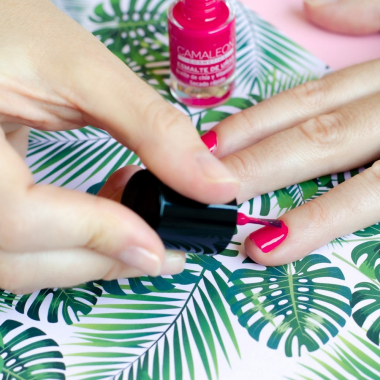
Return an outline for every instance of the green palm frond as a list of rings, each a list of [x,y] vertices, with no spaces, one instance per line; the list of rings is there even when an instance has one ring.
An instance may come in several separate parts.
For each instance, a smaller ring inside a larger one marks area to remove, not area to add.
[[[341,342],[340,344],[335,344],[328,350],[320,350],[326,355],[311,356],[316,363],[312,366],[301,364],[302,367],[311,372],[314,380],[320,379],[325,380],[345,380],[349,379],[372,380],[376,380],[380,378],[380,362],[379,364],[380,351],[377,347],[354,333],[350,333],[351,335],[348,340],[342,336],[338,336]],[[299,375],[298,379],[311,379],[306,375]]]
[[[321,344],[326,344],[330,338],[337,335],[340,327],[344,326],[346,322],[344,314],[351,316],[351,308],[348,302],[352,299],[349,287],[327,282],[326,279],[344,279],[343,274],[339,268],[331,266],[329,260],[322,255],[312,254],[295,263],[266,269],[239,269],[232,274],[230,280],[234,285],[226,291],[226,298],[234,314],[238,316],[239,322],[255,340],[259,341],[262,330],[273,320],[275,325],[267,343],[270,348],[277,349],[282,339],[285,339],[285,353],[288,357],[293,356],[293,342],[298,341],[298,354],[301,355],[301,349],[304,345],[309,352],[317,350]],[[338,294],[348,301],[346,302],[337,299],[334,294]],[[265,309],[269,314],[264,316],[261,311]],[[237,279],[239,283],[235,284]]]
[[[80,315],[88,315],[92,310],[92,308],[97,302],[102,293],[102,289],[91,283],[86,284],[82,284],[72,288],[64,288],[44,289],[35,293],[21,296],[15,304],[15,310],[22,314],[27,314],[29,318],[38,321],[43,320],[45,316],[41,316],[42,312],[47,307],[46,302],[48,302],[47,319],[48,323],[56,323],[60,321],[60,314],[67,325],[73,323],[71,312],[73,313],[78,322]]]
[[[263,89],[271,76],[275,80],[283,83],[283,89],[291,88],[308,80],[319,78],[325,74],[326,68],[315,60],[311,55],[298,45],[286,37],[274,27],[263,20],[243,5],[235,1],[235,6],[237,10],[237,45],[239,53],[237,59],[237,74],[241,88],[249,93],[253,93],[255,85],[259,85]],[[262,95],[276,93],[274,89],[270,91],[260,91]]]
[[[51,339],[47,338],[45,333],[36,328],[27,328],[23,327],[22,323],[12,320],[6,320],[0,326],[0,377],[4,380],[42,380],[65,379],[64,371],[65,367],[62,354],[57,350],[58,346],[56,342]]]
[[[119,143],[105,132],[92,127],[88,127],[74,131],[50,132],[45,132],[33,130],[29,139],[29,148],[27,158],[27,162],[33,173],[36,183],[55,183],[61,186],[71,185],[71,187],[87,189],[93,177],[100,174],[104,182],[114,171],[126,165],[133,164],[141,164],[138,156]]]
[[[228,287],[228,279],[220,262],[211,257],[190,256],[188,263],[190,268],[171,278],[150,278],[130,279],[124,283],[114,282],[106,284],[104,289],[111,293],[103,295],[91,314],[81,317],[81,322],[74,325],[81,330],[76,335],[76,344],[89,349],[76,355],[87,359],[69,368],[74,377],[86,380],[104,379],[105,375],[117,380],[123,372],[125,379],[142,379],[147,378],[168,380],[173,379],[198,378],[197,373],[204,373],[205,378],[212,379],[218,376],[219,366],[217,350],[221,350],[225,360],[229,363],[231,352],[227,346],[233,347],[240,356],[239,348],[223,298],[223,293]],[[194,367],[194,361],[202,360],[203,370]],[[232,249],[225,253],[230,256],[237,255]],[[169,363],[174,366],[174,373],[170,368]],[[91,372],[85,369],[91,364]]]

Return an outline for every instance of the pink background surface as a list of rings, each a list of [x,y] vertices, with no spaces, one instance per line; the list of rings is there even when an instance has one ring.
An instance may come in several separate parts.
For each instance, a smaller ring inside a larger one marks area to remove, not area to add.
[[[303,4],[302,0],[240,0],[269,22],[277,27],[292,39],[329,65],[335,70],[380,57],[380,34],[363,37],[356,37],[340,35],[325,31],[309,23],[303,15]]]

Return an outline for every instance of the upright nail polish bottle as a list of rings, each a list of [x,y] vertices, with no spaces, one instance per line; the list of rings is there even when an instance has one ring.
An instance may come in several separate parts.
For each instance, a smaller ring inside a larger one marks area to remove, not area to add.
[[[235,13],[230,1],[216,0],[178,0],[173,3],[168,12],[168,22],[170,53],[171,77],[171,90],[174,97],[179,101],[187,105],[198,107],[213,107],[224,102],[229,98],[234,87],[234,76],[236,64],[236,46]]]

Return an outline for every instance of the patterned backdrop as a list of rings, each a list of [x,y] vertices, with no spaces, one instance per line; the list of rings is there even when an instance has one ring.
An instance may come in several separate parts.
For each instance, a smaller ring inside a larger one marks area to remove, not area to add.
[[[144,380],[313,379],[380,379],[379,345],[380,323],[380,224],[368,228],[336,240],[296,263],[273,268],[256,265],[244,255],[241,243],[251,230],[250,226],[239,227],[228,249],[214,257],[188,255],[186,270],[181,275],[90,282],[70,289],[45,289],[29,295],[19,296],[0,290],[0,380],[72,379],[89,380]],[[192,109],[175,102],[168,90],[169,67],[166,11],[170,2],[166,0],[54,0],[57,5],[94,34],[115,54],[170,102],[189,116],[200,134],[229,115],[256,104],[279,92],[324,75],[328,70],[324,64],[287,38],[251,11],[236,2],[238,54],[237,87],[231,100],[224,105],[210,110]],[[27,161],[37,183],[46,183],[84,191],[107,178],[121,166],[140,163],[139,158],[103,131],[89,126],[79,130],[54,133],[31,131]],[[276,217],[320,195],[359,172],[354,170],[348,173],[329,175],[262,195],[241,205],[243,211],[253,216]]]

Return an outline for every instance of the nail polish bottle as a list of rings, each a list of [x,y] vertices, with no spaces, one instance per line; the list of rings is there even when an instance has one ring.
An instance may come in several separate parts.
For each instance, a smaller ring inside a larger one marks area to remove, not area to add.
[[[170,7],[168,13],[168,23],[170,54],[171,78],[171,90],[174,97],[179,101],[189,106],[202,107],[213,107],[228,100],[234,87],[234,76],[236,64],[236,47],[235,12],[230,2],[222,0],[177,0]]]

